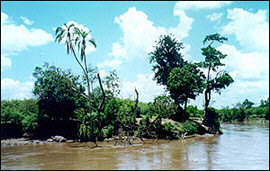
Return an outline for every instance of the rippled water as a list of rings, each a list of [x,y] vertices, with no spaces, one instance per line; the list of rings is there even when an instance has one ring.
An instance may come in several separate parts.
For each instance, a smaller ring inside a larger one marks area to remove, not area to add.
[[[262,124],[222,124],[224,134],[220,136],[212,136],[191,138],[183,141],[179,140],[170,141],[166,140],[159,140],[155,142],[151,140],[146,143],[148,144],[134,146],[122,147],[108,147],[109,143],[98,143],[104,148],[90,148],[94,145],[91,143],[69,143],[53,144],[31,145],[8,147],[1,147],[1,169],[246,169],[265,169],[269,170],[269,122]]]

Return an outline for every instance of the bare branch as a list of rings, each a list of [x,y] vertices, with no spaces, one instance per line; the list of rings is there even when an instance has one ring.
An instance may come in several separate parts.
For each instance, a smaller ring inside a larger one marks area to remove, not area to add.
[[[134,114],[134,118],[136,121],[137,113],[138,101],[139,95],[137,90],[135,87],[136,98],[135,105],[133,110]]]
[[[102,84],[99,74],[98,72],[97,75],[99,81],[100,89],[101,87],[103,97],[101,102],[98,108],[98,113],[100,113],[103,105],[104,105],[105,101],[105,96],[106,98],[105,94]]]

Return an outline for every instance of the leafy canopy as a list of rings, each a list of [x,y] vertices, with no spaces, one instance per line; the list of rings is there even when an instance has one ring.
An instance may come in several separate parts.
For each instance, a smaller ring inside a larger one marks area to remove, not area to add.
[[[195,99],[197,95],[198,95],[203,92],[204,85],[204,81],[205,77],[203,73],[199,69],[197,65],[189,63],[187,63],[181,68],[173,68],[168,79],[168,84],[167,88],[171,94],[172,98],[181,103],[182,102],[187,101],[188,98]]]
[[[83,86],[78,82],[79,76],[74,76],[71,72],[67,71],[62,71],[61,69],[54,66],[50,66],[46,63],[41,67],[36,67],[34,71],[33,75],[36,79],[33,92],[38,98],[38,103],[39,109],[41,114],[46,114],[52,119],[67,119],[72,115],[74,110],[81,105],[82,107],[84,99],[82,99],[81,93],[82,95],[85,90]]]
[[[159,84],[163,85],[167,85],[167,81],[171,70],[176,67],[181,67],[183,66],[185,62],[184,61],[183,56],[180,51],[184,48],[182,43],[180,42],[175,38],[171,35],[162,35],[157,43],[154,47],[154,51],[150,53],[150,63],[153,63],[153,67],[152,69],[155,73],[154,78],[157,82]]]
[[[201,49],[202,51],[202,55],[205,56],[205,60],[199,64],[202,67],[208,69],[206,83],[206,91],[209,92],[213,90],[219,93],[220,93],[220,90],[225,88],[230,85],[234,81],[232,77],[225,71],[223,70],[219,70],[220,67],[226,65],[221,62],[222,58],[223,59],[228,55],[224,54],[218,50],[214,47],[211,45],[215,42],[223,43],[223,42],[228,39],[219,35],[221,34],[215,33],[217,34],[213,34],[206,36],[206,37],[203,41],[204,45],[205,44],[209,42],[211,43],[208,46]],[[211,78],[211,73],[212,71],[212,76],[214,76],[215,77]]]

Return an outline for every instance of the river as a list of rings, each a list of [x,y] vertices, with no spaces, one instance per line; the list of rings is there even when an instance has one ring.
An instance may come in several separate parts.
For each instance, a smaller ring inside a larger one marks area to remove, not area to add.
[[[184,140],[175,140],[171,141],[167,140],[159,140],[155,142],[152,140],[147,141],[148,144],[122,147],[124,146],[110,147],[104,142],[98,144],[104,148],[91,148],[93,143],[64,143],[28,145],[8,147],[1,147],[1,169],[67,169],[132,169],[197,169],[209,169],[227,169],[232,170],[237,169],[250,170],[258,170],[262,169],[269,170],[269,121],[262,123],[222,124],[223,135],[217,136],[213,136],[197,137]]]

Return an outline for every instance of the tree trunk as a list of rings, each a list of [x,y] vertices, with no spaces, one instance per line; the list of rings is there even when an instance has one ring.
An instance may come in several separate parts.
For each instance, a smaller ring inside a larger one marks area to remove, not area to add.
[[[93,131],[93,122],[91,118],[91,105],[90,92],[90,88],[88,75],[88,71],[86,63],[86,56],[84,59],[85,67],[85,69],[79,61],[74,50],[73,46],[71,46],[71,49],[75,58],[77,62],[80,66],[81,67],[86,78],[87,83],[88,95],[88,103],[89,107],[88,105],[90,116],[90,122],[91,132],[90,139],[92,139]],[[70,42],[71,40],[69,36]]]
[[[187,113],[186,111],[188,98],[186,98],[184,105],[184,114],[185,120],[188,118]]]
[[[208,112],[208,108],[210,100],[210,93],[211,89],[210,91],[209,86],[210,73],[211,65],[209,65],[207,79],[207,83],[205,93],[205,105],[204,114],[205,112],[204,116],[207,116]]]
[[[98,136],[100,136],[101,130],[101,124],[100,113],[102,112],[104,104],[105,104],[105,96],[106,98],[105,94],[102,84],[99,74],[98,72],[97,75],[99,81],[100,89],[101,87],[103,97],[101,102],[98,108],[98,112],[97,110],[98,114],[98,127],[99,133],[98,131]]]
[[[90,92],[91,94],[90,89],[90,84],[88,74],[88,69],[86,60],[86,56],[84,56],[84,63],[86,72],[85,73],[87,85],[88,95],[88,103],[89,107],[90,119],[90,129],[91,127],[90,135],[90,139],[94,138],[93,137],[93,119],[91,119],[91,101]]]
[[[135,87],[136,98],[135,105],[133,110],[134,116],[135,121],[136,121],[137,113],[138,100],[139,96],[138,92]]]

